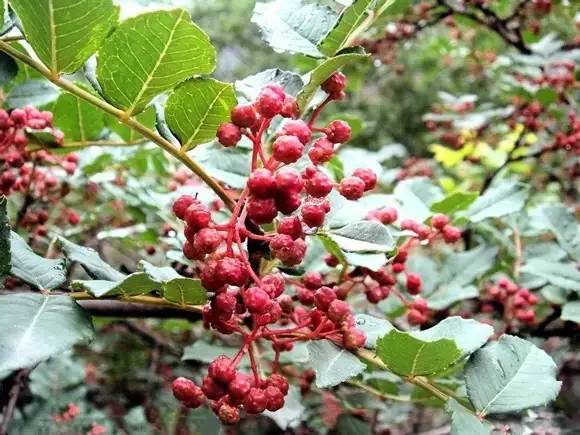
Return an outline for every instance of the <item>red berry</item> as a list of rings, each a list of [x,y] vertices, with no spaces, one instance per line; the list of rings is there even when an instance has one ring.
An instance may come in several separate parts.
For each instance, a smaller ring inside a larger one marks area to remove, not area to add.
[[[400,226],[402,230],[410,230],[416,232],[415,230],[421,225],[420,223],[414,220],[410,219],[404,219],[403,221],[402,219]]]
[[[257,169],[251,173],[247,185],[252,195],[261,198],[267,198],[272,197],[276,194],[277,188],[277,184],[275,179],[273,175],[269,170],[265,169]]]
[[[344,143],[349,141],[351,137],[351,128],[347,122],[340,120],[335,120],[330,123],[326,129],[326,132],[328,140],[333,143]]]
[[[361,179],[357,177],[345,177],[340,183],[338,189],[340,193],[344,197],[349,200],[357,200],[363,196],[365,189],[365,182]]]
[[[188,207],[194,203],[198,203],[197,199],[193,196],[189,195],[181,195],[173,204],[172,209],[177,218],[184,220]]]
[[[285,265],[292,266],[299,264],[304,257],[306,250],[306,245],[305,241],[301,239],[293,240],[289,235],[279,234],[272,239],[270,243],[270,248],[274,256],[284,263]]]
[[[332,301],[328,308],[327,317],[332,321],[336,323],[340,322],[346,317],[351,314],[351,310],[349,305],[345,302],[339,299]]]
[[[375,188],[377,184],[377,176],[371,169],[367,168],[359,168],[354,171],[352,175],[361,179],[365,184],[364,190],[367,191],[371,190]]]
[[[286,118],[297,118],[299,115],[299,106],[294,97],[287,95],[284,100],[284,101],[280,115]]]
[[[297,193],[301,192],[303,188],[303,182],[301,177],[299,173],[295,170],[291,168],[283,168],[276,173],[275,178],[278,189],[281,193],[286,193],[290,192]]]
[[[255,103],[255,107],[257,112],[262,116],[269,119],[279,114],[282,110],[285,97],[281,96],[279,92],[277,92],[271,88],[265,87],[260,93]]]
[[[200,278],[203,287],[210,291],[216,292],[222,289],[225,284],[225,282],[222,277],[217,275],[217,269],[218,261],[209,261],[203,265],[201,269]]]
[[[222,123],[219,127],[217,133],[217,137],[219,142],[223,145],[227,147],[231,147],[236,145],[241,139],[242,134],[240,129],[237,125],[230,123]]]
[[[285,281],[282,275],[278,273],[274,273],[264,276],[262,279],[262,285],[266,291],[267,291],[271,298],[275,298],[279,296],[284,292],[285,286]]]
[[[185,257],[191,260],[199,260],[203,258],[204,254],[196,250],[193,244],[188,240],[186,240],[183,245],[182,247],[182,251]]]
[[[258,119],[257,113],[254,108],[251,104],[246,104],[244,105],[240,104],[233,109],[231,113],[231,119],[233,123],[239,127],[253,127],[256,123]]]
[[[323,137],[316,140],[308,151],[308,155],[313,164],[318,165],[327,162],[331,160],[334,154],[334,144],[324,137]]]
[[[201,388],[206,397],[210,400],[218,400],[227,393],[225,387],[217,383],[209,376],[205,376],[203,379]]]
[[[203,228],[195,235],[194,240],[193,247],[195,251],[201,253],[205,254],[210,253],[214,251],[218,248],[222,241],[222,237],[220,233],[214,229],[208,228]]]
[[[243,295],[244,303],[249,312],[256,314],[261,314],[266,312],[270,307],[271,303],[271,299],[269,295],[266,291],[259,287],[250,287],[245,291]]]
[[[197,203],[192,203],[187,209],[185,215],[185,221],[188,226],[193,230],[198,231],[203,228],[207,227],[211,221],[211,213],[206,207],[201,204]]]
[[[304,145],[310,141],[312,132],[308,125],[302,120],[287,120],[283,125],[279,135],[282,136],[286,135],[291,136],[297,137],[300,142]]]
[[[266,408],[268,404],[268,399],[264,390],[255,387],[250,389],[249,393],[244,397],[243,405],[247,413],[252,414],[257,414],[263,412]]]
[[[263,89],[266,89],[272,91],[277,94],[280,98],[285,99],[287,96],[284,87],[276,83],[270,83],[266,85],[265,85]]]
[[[251,198],[247,201],[246,208],[247,212],[247,216],[251,219],[257,224],[264,224],[272,222],[277,215],[278,211],[275,199],[271,198]]]
[[[346,79],[345,75],[340,72],[335,72],[328,78],[323,82],[321,86],[322,90],[326,92],[333,99],[340,99],[341,95],[345,88],[346,84]]]
[[[172,383],[172,388],[173,394],[177,400],[182,401],[190,401],[196,399],[203,400],[203,393],[199,387],[191,380],[184,377],[177,377]]]
[[[304,288],[298,288],[297,291],[297,296],[298,300],[302,305],[309,306],[313,304],[314,302],[314,294],[311,290]]]
[[[439,214],[432,215],[434,216],[431,219],[431,226],[437,230],[441,230],[449,223],[449,219],[446,215],[437,213]]]
[[[242,373],[237,373],[232,381],[229,383],[228,388],[229,395],[237,399],[241,399],[250,391],[252,384],[251,378],[247,375]]]
[[[80,222],[80,218],[79,214],[73,211],[70,211],[67,216],[67,220],[70,225],[76,225]]]
[[[211,304],[212,308],[216,310],[220,316],[226,320],[230,318],[234,311],[237,303],[237,298],[231,293],[227,292],[223,292],[218,294],[212,299]]]
[[[218,412],[218,416],[221,422],[227,425],[232,425],[238,423],[240,419],[240,412],[238,408],[224,403],[219,408]]]
[[[414,273],[408,273],[406,279],[406,287],[409,293],[413,295],[419,294],[421,292],[421,288],[422,284],[421,278],[418,274]]]
[[[339,262],[339,261],[335,256],[331,255],[327,255],[324,259],[325,262],[328,267],[334,267],[338,266]]]
[[[333,289],[324,286],[315,291],[314,296],[314,303],[316,307],[323,311],[327,311],[330,305],[333,301],[337,299],[336,293]]]
[[[224,355],[220,355],[208,365],[208,375],[216,382],[220,384],[227,384],[233,380],[236,374],[234,366],[231,359]]]
[[[331,179],[323,173],[317,170],[311,177],[307,178],[305,184],[305,188],[308,194],[316,198],[322,198],[327,196],[331,192],[333,188],[333,184]]]
[[[411,325],[420,325],[426,323],[428,319],[427,316],[416,309],[410,309],[407,314],[407,319]]]
[[[343,339],[343,346],[347,349],[353,351],[363,347],[366,341],[366,337],[364,333],[360,330],[355,328],[349,328],[344,332]]]
[[[323,286],[324,282],[321,274],[317,272],[309,272],[305,273],[302,279],[303,283],[305,287],[311,290],[315,290],[318,289]]]
[[[396,209],[392,207],[384,207],[377,212],[377,216],[380,221],[385,225],[388,225],[394,223],[398,218],[398,213]]]
[[[273,157],[280,162],[288,164],[296,162],[302,155],[304,146],[296,136],[285,136],[279,136],[274,142],[272,147]]]
[[[276,411],[280,409],[284,406],[284,395],[277,387],[273,386],[269,386],[265,389],[265,393],[268,401],[267,404],[267,409],[272,412]]]
[[[299,208],[302,202],[302,200],[299,193],[291,192],[290,193],[284,192],[285,193],[280,192],[277,196],[275,200],[275,204],[278,209],[282,214],[289,215]]]
[[[304,205],[301,210],[302,220],[303,218],[304,223],[310,227],[319,227],[323,225],[326,214],[326,209],[322,205],[313,203],[309,203]]]
[[[392,272],[396,274],[403,272],[405,269],[405,264],[403,263],[393,263],[391,266]]]
[[[248,272],[244,263],[240,259],[229,257],[225,257],[218,261],[215,270],[215,272],[219,280],[226,284],[239,287],[245,285],[248,279]]]
[[[268,380],[268,385],[270,385],[275,387],[281,391],[284,396],[288,394],[289,388],[289,384],[286,378],[283,376],[279,374],[272,374]]]
[[[277,227],[277,232],[280,234],[285,234],[290,236],[294,239],[302,238],[303,234],[302,224],[300,220],[297,216],[292,216],[288,217],[285,217],[280,220]]]
[[[461,239],[461,230],[455,227],[448,225],[443,228],[442,232],[443,238],[446,243],[451,244],[455,243]]]

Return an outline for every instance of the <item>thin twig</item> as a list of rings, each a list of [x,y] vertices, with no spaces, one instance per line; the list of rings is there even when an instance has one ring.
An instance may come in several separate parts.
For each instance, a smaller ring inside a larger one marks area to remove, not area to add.
[[[13,416],[16,405],[22,389],[25,383],[30,371],[29,369],[22,369],[17,373],[14,384],[11,389],[9,393],[9,397],[10,397],[5,409],[3,410],[2,419],[0,422],[0,435],[7,435],[8,426]]]

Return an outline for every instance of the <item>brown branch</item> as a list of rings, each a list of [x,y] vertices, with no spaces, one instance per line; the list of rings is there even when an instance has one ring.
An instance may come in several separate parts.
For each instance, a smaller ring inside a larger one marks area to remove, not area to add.
[[[27,369],[22,369],[17,372],[14,383],[8,394],[9,396],[9,400],[3,412],[2,419],[0,422],[0,435],[8,435],[7,429],[9,424],[12,419],[16,405],[22,389],[24,386],[31,370]]]

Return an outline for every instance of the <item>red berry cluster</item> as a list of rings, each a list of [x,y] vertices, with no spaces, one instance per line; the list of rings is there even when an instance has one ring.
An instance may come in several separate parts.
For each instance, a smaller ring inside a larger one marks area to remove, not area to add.
[[[261,273],[259,267],[253,266],[250,252],[244,242],[258,243],[267,248],[271,255],[285,266],[295,266],[303,260],[307,247],[305,237],[322,225],[331,206],[326,197],[335,188],[348,200],[357,200],[377,185],[377,177],[371,170],[359,168],[336,184],[319,167],[333,157],[336,145],[348,141],[351,136],[351,128],[346,122],[337,120],[320,129],[314,125],[319,113],[329,102],[344,98],[345,76],[336,72],[321,85],[328,98],[314,110],[308,122],[299,119],[296,101],[280,86],[273,84],[266,85],[253,103],[238,105],[231,111],[231,121],[220,126],[217,133],[218,141],[225,146],[235,146],[245,135],[252,143],[251,173],[227,223],[215,223],[210,209],[193,196],[182,195],[173,203],[173,213],[185,223],[183,252],[186,257],[198,262],[198,272],[202,285],[211,293],[210,302],[203,308],[204,325],[223,334],[239,333],[244,339],[238,355],[232,359],[222,356],[213,361],[200,386],[182,377],[173,383],[174,395],[187,406],[196,407],[207,401],[223,423],[232,424],[239,420],[241,410],[251,414],[281,409],[288,390],[288,381],[278,373],[280,352],[292,350],[295,341],[329,339],[352,351],[362,347],[366,339],[364,333],[356,328],[351,308],[337,286],[325,286],[320,274],[305,274],[294,297],[284,293],[287,284],[295,284],[293,280],[276,271]],[[270,377],[263,379],[258,368],[260,361],[254,350],[255,342],[263,339],[271,342],[275,357]],[[286,118],[268,150],[264,141],[272,120],[276,115]],[[246,375],[236,370],[244,355],[249,355],[253,373]],[[312,163],[300,172],[291,166],[306,154]],[[265,233],[260,226],[274,224],[271,231]],[[273,323],[285,326],[273,328]]]
[[[397,174],[397,178],[399,181],[402,180],[415,177],[427,177],[429,178],[433,176],[433,168],[429,160],[417,157],[412,157],[405,160],[402,164],[400,169]]]
[[[489,285],[486,289],[487,300],[482,306],[482,311],[490,313],[497,311],[495,304],[500,304],[502,308],[504,318],[507,320],[514,318],[526,324],[533,324],[535,320],[535,313],[533,307],[537,304],[538,300],[537,296],[525,288],[521,288],[515,283],[506,278],[500,278],[495,285]]]
[[[73,403],[69,403],[66,410],[60,413],[53,415],[53,421],[56,423],[68,422],[72,420],[80,414],[80,408]]]
[[[416,233],[419,240],[432,240],[438,236],[441,236],[446,243],[451,244],[458,242],[461,238],[461,231],[456,227],[450,225],[448,216],[441,214],[435,214],[431,219],[430,226],[421,223],[410,219],[406,219],[401,222],[400,226],[402,230],[409,230]]]
[[[577,155],[580,155],[580,117],[573,112],[570,112],[568,116],[568,128],[566,132],[560,132],[556,133],[554,142],[551,146],[552,149],[563,149],[571,152]]]
[[[184,167],[176,170],[172,175],[171,179],[168,184],[168,189],[173,192],[182,186],[195,186],[199,184],[199,180],[193,175],[189,169]]]

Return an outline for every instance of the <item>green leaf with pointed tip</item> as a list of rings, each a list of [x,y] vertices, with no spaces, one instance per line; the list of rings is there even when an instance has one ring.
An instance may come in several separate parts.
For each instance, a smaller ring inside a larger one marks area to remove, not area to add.
[[[100,136],[105,126],[105,118],[103,112],[91,104],[69,93],[62,93],[58,98],[53,108],[54,120],[54,125],[64,133],[64,138],[65,144],[71,142],[79,142],[82,144],[97,140]]]
[[[101,258],[97,251],[91,248],[81,246],[67,240],[62,237],[58,237],[57,242],[60,248],[69,261],[79,263],[90,277],[94,279],[101,280],[115,281],[123,279],[126,275],[118,271],[103,260]]]
[[[309,342],[307,346],[310,359],[310,364],[314,369],[316,373],[316,385],[320,388],[325,388],[337,385],[363,372],[367,366],[349,351],[337,346],[329,340],[324,339]]]
[[[392,330],[386,335],[378,340],[376,351],[378,356],[387,366],[392,371],[397,374],[405,376],[430,375],[444,371],[458,360],[461,356],[461,352],[453,340],[445,338],[433,341],[423,341],[413,336],[409,333]]]
[[[466,209],[478,198],[479,194],[476,192],[455,192],[436,202],[431,205],[431,211],[438,213],[442,213],[451,216],[458,212]]]
[[[188,13],[183,8],[164,11],[156,11],[132,17],[121,23],[106,41],[98,53],[97,78],[102,88],[104,96],[109,102],[131,114],[135,114],[144,110],[154,97],[173,88],[178,84],[196,74],[209,74],[215,69],[216,53],[207,36],[202,30],[192,23]]]
[[[31,285],[40,289],[50,290],[59,286],[66,281],[66,264],[64,259],[47,259],[35,254],[22,237],[12,231],[10,243],[11,249],[11,274]]]
[[[557,368],[554,362],[549,355],[529,342],[518,337],[507,335],[503,335],[498,341],[490,344],[474,353],[469,360],[465,368],[465,374],[468,396],[477,411],[483,415],[516,411],[536,406],[544,405],[550,401],[554,400],[560,390],[561,384],[555,377]]]
[[[486,421],[482,421],[462,406],[454,399],[449,399],[446,404],[446,411],[451,414],[452,422],[450,435],[463,435],[467,434],[472,435],[490,435],[494,426]]]
[[[339,247],[345,251],[356,252],[390,252],[395,246],[395,242],[387,227],[375,221],[362,221],[349,224],[341,228],[333,229],[328,232],[328,237],[332,239]]]
[[[37,293],[16,293],[0,296],[0,328],[3,332],[0,336],[0,372],[33,366],[42,361],[65,350],[78,343],[89,343],[95,334],[90,316],[70,297],[61,295],[51,295],[47,296]]]
[[[45,65],[53,72],[63,73],[72,73],[78,70],[93,53],[98,49],[113,25],[118,21],[119,7],[113,5],[112,0],[11,0],[10,3],[20,20],[27,40]]]
[[[317,234],[316,236],[320,241],[327,252],[333,256],[342,264],[346,264],[347,262],[346,257],[344,253],[340,247],[332,238],[325,234]]]
[[[496,218],[508,215],[521,210],[524,206],[529,194],[529,186],[523,183],[509,180],[504,180],[493,185],[468,208],[462,215],[466,216],[473,222],[477,223],[489,218]]]
[[[160,288],[160,285],[150,277],[147,273],[141,272],[136,272],[125,277],[117,281],[101,280],[76,280],[71,283],[71,287],[75,290],[80,291],[85,291],[98,298],[103,297],[122,295],[123,296],[133,296],[146,294],[151,292]]]
[[[196,145],[214,140],[219,125],[223,122],[229,121],[231,111],[237,102],[233,86],[213,79],[195,78],[187,81],[178,86],[167,100],[165,111],[166,120],[170,129],[179,139],[182,145],[182,151],[186,151]]]
[[[326,60],[321,63],[315,69],[310,72],[308,82],[300,92],[297,97],[297,102],[300,109],[303,113],[307,109],[309,103],[323,82],[334,73],[349,63],[355,61],[359,61],[368,57],[360,47],[346,50],[336,56]]]
[[[7,200],[5,196],[0,196],[0,284],[3,277],[9,274],[11,269],[10,238],[10,229],[7,214]]]
[[[208,300],[208,296],[206,291],[201,284],[201,280],[182,277],[171,280],[163,284],[163,294],[164,298],[172,302],[178,303],[182,305],[196,305],[205,304]]]
[[[372,11],[375,0],[354,0],[351,4],[343,9],[334,27],[324,38],[319,46],[320,51],[328,56],[333,56],[340,50],[345,47],[351,35],[361,26]]]
[[[300,0],[276,0],[271,2],[259,2],[255,4],[252,20],[261,30],[263,39],[276,51],[281,52],[300,53],[314,57],[324,57],[317,47],[319,43],[335,24],[337,17],[333,10],[326,6],[314,3],[305,4]]]
[[[580,301],[574,301],[572,302],[568,302],[562,307],[562,311],[561,318],[563,320],[572,321],[580,324]]]

